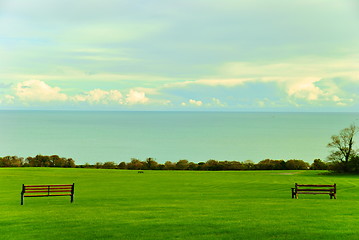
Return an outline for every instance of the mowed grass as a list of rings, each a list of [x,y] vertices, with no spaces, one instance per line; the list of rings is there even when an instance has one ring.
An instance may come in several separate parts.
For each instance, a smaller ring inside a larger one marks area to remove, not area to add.
[[[359,176],[349,175],[338,176],[330,175],[319,175],[317,171],[239,171],[217,172],[177,171],[145,171],[141,175],[137,171],[115,170],[39,168],[0,168],[0,239],[7,239],[220,239],[359,239]],[[69,197],[57,197],[25,198],[25,205],[20,205],[21,184],[68,184],[75,183],[75,200],[71,205]],[[328,195],[300,195],[299,200],[291,199],[291,189],[295,182],[311,184],[328,184],[337,183],[338,191],[336,200],[331,200]]]

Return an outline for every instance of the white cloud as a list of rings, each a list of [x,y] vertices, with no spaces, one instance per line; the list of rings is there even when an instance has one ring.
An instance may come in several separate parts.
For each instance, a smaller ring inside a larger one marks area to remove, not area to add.
[[[224,107],[227,105],[223,103],[219,100],[220,99],[215,98],[212,98],[213,105],[216,106]]]
[[[319,87],[315,86],[315,82],[321,81],[319,80],[321,79],[313,78],[306,78],[297,82],[293,82],[287,83],[287,92],[290,97],[300,98],[305,99],[311,101],[318,100],[321,96],[325,96],[326,94]]]
[[[203,85],[216,87],[214,86],[220,86],[231,87],[245,84],[246,82],[250,82],[254,80],[250,78],[208,78],[206,79],[202,79],[187,81],[168,83],[170,84],[164,84],[163,88],[173,88],[184,87],[192,85]]]
[[[348,104],[343,102],[339,102],[335,105],[339,106],[343,106],[343,107],[348,105]]]
[[[312,78],[305,78],[300,81],[296,82],[292,82],[287,84],[287,93],[290,98],[292,103],[295,102],[295,99],[300,99],[305,100],[309,102],[320,104],[325,103],[323,102],[331,103],[338,106],[347,106],[355,101],[353,98],[347,98],[352,95],[342,90],[339,85],[337,85],[329,80],[324,79]]]
[[[126,102],[131,105],[134,104],[144,104],[148,102],[150,100],[146,97],[145,92],[142,92],[131,89],[127,95],[126,96]]]
[[[199,107],[203,105],[203,102],[198,100],[191,99],[189,100],[187,101],[189,102],[183,102],[182,101],[181,106],[185,107],[188,106],[194,106]]]
[[[266,106],[266,101],[264,100],[258,100],[257,102],[258,106],[262,108]]]
[[[301,78],[311,76],[322,78],[326,77],[349,76],[358,76],[359,62],[357,54],[352,56],[347,56],[344,58],[324,58],[311,56],[291,59],[280,62],[280,61],[273,63],[239,62],[227,62],[218,67],[218,72],[223,76],[235,78],[260,78],[264,80],[264,78],[272,77],[278,78],[282,77],[289,78]]]
[[[189,104],[199,107],[203,105],[203,102],[202,101],[190,99],[188,102]]]
[[[194,83],[198,84],[212,86],[222,86],[231,87],[245,84],[247,82],[253,81],[253,79],[247,78],[230,78],[228,79],[204,79],[198,80]]]
[[[74,96],[72,99],[76,102],[87,102],[91,104],[114,104],[123,105],[127,104],[131,105],[140,104],[145,104],[149,102],[150,100],[146,96],[145,92],[132,89],[130,89],[125,98],[123,95],[120,91],[116,90],[111,90],[107,91],[100,89],[94,89],[83,94]],[[164,103],[169,104],[169,100]]]
[[[342,100],[344,100],[339,97],[335,95],[335,96],[332,97],[332,99],[334,102],[338,102],[338,103],[342,101]]]
[[[77,95],[72,98],[75,102],[87,102],[91,104],[122,104],[123,102],[123,97],[121,93],[117,90],[113,90],[107,91],[99,89],[94,89],[81,95]]]
[[[25,81],[17,84],[15,88],[15,94],[21,101],[26,102],[41,102],[62,101],[66,101],[68,98],[67,94],[61,93],[61,89],[57,87],[52,87],[45,83],[45,82],[38,80],[28,80],[30,81]]]
[[[0,98],[0,104],[13,104],[15,99],[15,97],[11,95],[6,95]]]
[[[347,106],[355,101],[353,100],[355,99],[349,98],[341,98],[335,95],[335,96],[332,97],[332,100],[335,102],[337,106]]]
[[[283,106],[283,103],[276,101],[274,101],[268,98],[264,98],[262,99],[257,99],[255,102],[256,105],[254,105],[255,107],[264,108],[268,107],[273,108],[275,108]]]
[[[3,95],[0,99],[0,104],[10,104],[18,102],[30,105],[36,102],[52,102],[57,101],[66,104],[81,103],[88,103],[92,105],[127,105],[146,104],[150,102],[150,99],[146,96],[146,92],[152,92],[155,90],[143,88],[144,92],[138,89],[130,89],[128,93],[124,96],[119,90],[114,89],[110,90],[96,89],[71,96],[62,93],[60,87],[53,87],[42,81],[38,80],[29,80],[17,84],[14,89],[14,94],[9,94]],[[159,103],[162,105],[167,105],[171,103],[169,100],[156,101],[154,99],[153,103]]]
[[[9,103],[8,104],[14,103],[15,97],[10,95],[6,95],[4,96],[5,100],[5,103]]]

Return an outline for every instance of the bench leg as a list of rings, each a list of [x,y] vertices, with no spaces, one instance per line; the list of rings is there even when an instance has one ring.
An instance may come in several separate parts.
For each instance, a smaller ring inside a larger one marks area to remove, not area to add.
[[[74,183],[72,184],[71,195],[71,204],[73,202],[74,198]]]
[[[24,201],[24,197],[22,193],[21,195],[21,205],[23,205]]]
[[[294,199],[296,194],[295,189],[296,188],[291,188],[292,192],[292,199]]]

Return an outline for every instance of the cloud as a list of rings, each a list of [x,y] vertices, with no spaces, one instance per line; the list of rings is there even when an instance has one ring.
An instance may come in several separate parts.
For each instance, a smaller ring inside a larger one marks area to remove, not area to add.
[[[15,99],[15,97],[10,95],[6,95],[2,97],[0,97],[0,104],[13,104]]]
[[[272,81],[285,82],[309,77],[326,78],[332,78],[342,76],[353,78],[358,78],[359,74],[359,61],[357,55],[354,54],[339,58],[330,58],[310,56],[305,56],[289,59],[266,62],[226,62],[218,67],[218,74],[223,77],[228,78],[239,78],[258,79],[261,81]]]
[[[94,89],[83,94],[74,96],[72,99],[76,102],[87,102],[91,104],[123,104],[123,96],[120,91],[116,90],[105,91],[105,90],[98,89]]]
[[[354,99],[358,99],[358,94],[354,92],[346,91],[342,88],[343,80],[339,81],[332,79],[306,78],[294,83],[288,84],[286,90],[291,102],[295,101],[296,99],[300,100],[301,99],[313,104],[318,104],[329,103],[333,104],[337,106],[347,106],[353,103]],[[349,84],[353,81],[349,80],[345,80],[345,85]],[[355,88],[354,82],[350,85]]]
[[[188,104],[194,106],[199,107],[203,105],[203,102],[198,100],[190,99],[188,102],[188,103],[183,102],[181,105],[183,106],[187,106]]]
[[[227,105],[223,103],[222,104],[221,100],[220,100],[217,98],[212,98],[212,102],[214,106],[224,107]]]
[[[300,98],[305,99],[311,101],[317,100],[322,96],[328,95],[323,91],[319,87],[315,86],[315,82],[321,81],[319,80],[321,79],[313,78],[306,78],[308,79],[303,79],[300,81],[288,84],[287,88],[287,92],[290,97]]]
[[[28,80],[17,84],[13,90],[13,94],[9,94],[3,95],[0,99],[0,104],[7,104],[22,103],[30,106],[34,103],[49,102],[60,102],[65,105],[72,105],[78,103],[87,103],[91,105],[132,105],[154,103],[165,105],[171,104],[169,100],[151,100],[146,96],[146,92],[153,92],[153,90],[144,88],[134,89],[129,89],[128,93],[124,95],[117,89],[105,90],[99,88],[84,92],[80,94],[70,95],[61,92],[62,90],[58,87],[52,87],[43,81],[37,80]]]
[[[131,105],[134,104],[144,104],[148,102],[150,100],[146,97],[145,92],[142,92],[131,89],[129,93],[126,96],[126,102]]]
[[[325,102],[339,106],[348,105],[358,98],[358,94],[348,88],[349,85],[352,88],[357,85],[359,73],[357,69],[359,69],[359,62],[353,55],[346,58],[342,59],[332,59],[313,57],[293,59],[284,62],[268,63],[242,62],[231,62],[221,65],[218,69],[218,74],[222,77],[215,77],[190,81],[186,81],[176,84],[168,84],[169,87],[184,87],[189,88],[195,85],[203,85],[213,87],[226,87],[230,89],[247,86],[250,84],[256,84],[259,89],[264,89],[260,86],[269,83],[274,83],[278,91],[286,95],[289,100],[286,102],[296,105],[297,100],[301,102],[305,101],[309,104],[323,104]],[[333,96],[337,96],[340,100],[333,98]]]
[[[145,104],[149,102],[149,98],[147,98],[145,92],[132,89],[129,90],[128,95],[127,93],[125,98],[122,93],[118,90],[111,90],[107,91],[100,89],[94,89],[83,94],[77,95],[72,98],[74,102],[87,102],[91,104],[102,104],[109,105],[107,104],[118,105],[127,105]]]
[[[64,101],[68,100],[68,96],[66,94],[62,93],[61,94],[61,89],[57,87],[52,87],[45,83],[45,82],[38,80],[28,80],[30,81],[25,81],[17,84],[15,88],[15,95],[23,102],[47,102],[60,101]]]
[[[166,84],[163,85],[163,88],[177,88],[186,87],[192,85],[197,85],[214,86],[212,87],[219,86],[232,87],[241,85],[254,80],[251,78],[208,78],[204,79],[200,79],[177,82],[174,82]]]

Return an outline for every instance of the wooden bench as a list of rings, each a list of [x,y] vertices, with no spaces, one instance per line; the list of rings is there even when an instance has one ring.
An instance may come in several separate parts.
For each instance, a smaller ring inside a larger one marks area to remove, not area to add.
[[[70,185],[22,185],[21,198],[21,205],[25,204],[24,203],[24,198],[27,197],[41,197],[62,196],[70,196],[71,198],[71,203],[73,202],[74,194],[74,183]]]
[[[319,185],[303,184],[299,184],[295,183],[295,187],[290,189],[292,189],[292,198],[294,198],[298,199],[298,195],[301,194],[329,194],[331,200],[334,196],[334,199],[336,199],[336,184],[330,185]]]

